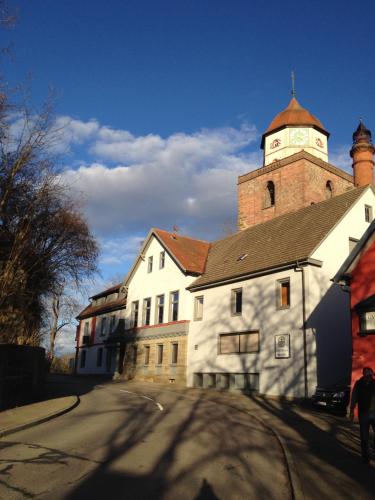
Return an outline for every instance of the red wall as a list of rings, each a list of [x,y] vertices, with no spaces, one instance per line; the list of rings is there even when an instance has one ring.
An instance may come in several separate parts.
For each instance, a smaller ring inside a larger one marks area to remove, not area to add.
[[[369,366],[375,369],[375,335],[369,335],[365,337],[358,336],[360,327],[359,318],[354,308],[358,303],[375,294],[375,240],[365,252],[364,252],[352,273],[352,278],[350,287],[351,291],[352,332],[353,340],[352,377],[352,384],[362,376],[362,367]]]

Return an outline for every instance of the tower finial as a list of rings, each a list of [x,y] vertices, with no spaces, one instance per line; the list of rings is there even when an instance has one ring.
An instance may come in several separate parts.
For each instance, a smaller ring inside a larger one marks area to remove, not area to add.
[[[291,94],[294,99],[296,95],[295,88],[295,73],[292,69],[291,73],[291,77],[292,87]]]

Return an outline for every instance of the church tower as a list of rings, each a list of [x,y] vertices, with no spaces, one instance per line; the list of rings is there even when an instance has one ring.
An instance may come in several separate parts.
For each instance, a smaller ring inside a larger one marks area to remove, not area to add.
[[[276,115],[262,137],[261,148],[264,152],[262,167],[238,177],[238,229],[245,229],[283,214],[291,212],[340,194],[354,187],[353,176],[328,162],[328,141],[329,135],[320,120],[299,104],[293,92],[292,98],[286,109]],[[368,178],[368,163],[364,163],[362,156],[368,154],[369,148],[374,149],[371,142],[367,145],[361,143],[361,147],[353,145],[353,164],[359,156],[360,151],[362,155],[358,162],[362,162],[359,168],[366,173],[360,176]]]

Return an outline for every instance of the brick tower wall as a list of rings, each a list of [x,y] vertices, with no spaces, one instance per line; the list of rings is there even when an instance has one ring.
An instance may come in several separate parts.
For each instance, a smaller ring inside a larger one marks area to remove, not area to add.
[[[326,188],[327,181],[332,182],[332,196],[338,195],[353,187],[353,180],[352,176],[318,159],[314,161],[307,157],[307,153],[299,153],[289,158],[262,168],[240,177],[238,184],[238,229],[242,230],[246,228],[266,221],[283,214],[293,212],[312,203],[317,203],[326,199],[329,195]],[[267,208],[265,206],[267,181],[273,181],[275,188],[275,205]]]

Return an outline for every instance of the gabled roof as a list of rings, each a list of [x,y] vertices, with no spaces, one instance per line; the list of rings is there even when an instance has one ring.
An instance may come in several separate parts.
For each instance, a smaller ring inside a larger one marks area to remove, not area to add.
[[[375,239],[375,218],[366,231],[358,242],[353,249],[336,274],[332,280],[333,282],[338,283],[344,283],[351,278],[351,274],[353,270],[356,266],[361,256],[373,242]]]
[[[122,283],[119,283],[97,294],[90,297],[91,299],[95,299],[108,295],[117,291],[119,291],[120,287],[121,287]]]
[[[301,209],[296,212],[286,214],[239,232],[231,236],[213,243],[210,248],[204,274],[195,280],[188,288],[192,290],[203,287],[248,276],[309,259],[317,247],[343,217],[369,186],[354,188],[343,194],[330,199]]]
[[[210,244],[206,241],[195,239],[175,233],[156,228],[152,228],[146,238],[143,244],[138,256],[125,279],[124,284],[127,285],[138,266],[140,261],[144,259],[144,253],[152,238],[155,237],[176,263],[183,273],[195,275],[203,274]]]
[[[162,244],[176,260],[180,265],[181,268],[186,272],[197,274],[203,274],[210,244],[209,242],[195,239],[178,234],[155,228],[153,231],[156,236]]]

